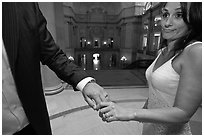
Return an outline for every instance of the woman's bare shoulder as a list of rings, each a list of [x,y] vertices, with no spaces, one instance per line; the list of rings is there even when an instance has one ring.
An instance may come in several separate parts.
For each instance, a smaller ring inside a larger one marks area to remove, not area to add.
[[[191,45],[186,47],[184,50],[184,54],[186,54],[186,57],[197,57],[202,56],[202,43],[201,42],[197,42],[192,44]]]
[[[184,49],[183,54],[184,63],[187,64],[191,65],[200,66],[202,63],[201,64],[202,60],[202,43],[198,42],[200,43],[194,43],[189,46],[188,46]]]
[[[198,62],[203,61],[201,60],[202,58],[202,43],[200,42],[195,42],[197,43],[193,43],[186,47],[178,57],[176,61],[179,66],[181,65],[182,66],[188,62],[190,62],[187,64],[192,64],[194,61],[195,59],[197,63]]]

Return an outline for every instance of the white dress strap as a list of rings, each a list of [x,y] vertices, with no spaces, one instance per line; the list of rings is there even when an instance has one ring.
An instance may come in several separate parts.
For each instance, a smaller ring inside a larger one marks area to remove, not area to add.
[[[196,44],[202,44],[202,42],[198,41],[194,41],[196,42],[191,43],[185,47],[185,49],[192,46]]]

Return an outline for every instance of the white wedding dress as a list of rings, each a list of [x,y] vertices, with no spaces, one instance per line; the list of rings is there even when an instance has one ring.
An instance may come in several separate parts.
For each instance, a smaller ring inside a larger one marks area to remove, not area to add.
[[[172,107],[174,103],[175,98],[177,91],[180,76],[178,74],[173,68],[172,65],[172,61],[175,56],[173,57],[158,68],[153,72],[153,70],[155,63],[159,57],[161,53],[161,51],[154,61],[149,67],[146,71],[146,77],[148,82],[149,88],[149,96],[147,108],[149,109],[160,108],[165,108]],[[153,123],[144,123],[143,126],[143,134],[165,135],[171,134],[172,135],[176,135],[180,134],[184,135],[188,135],[192,134],[191,131],[189,123],[184,123],[186,124],[180,123],[173,124],[165,123],[167,124]],[[192,46],[198,42],[195,42],[186,47]]]

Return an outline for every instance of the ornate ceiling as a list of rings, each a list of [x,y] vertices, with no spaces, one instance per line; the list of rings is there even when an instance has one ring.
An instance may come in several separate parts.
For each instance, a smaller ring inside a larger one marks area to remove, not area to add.
[[[144,6],[145,4],[145,2],[66,2],[62,3],[66,6],[69,6],[73,8],[71,9],[73,9],[75,13],[80,14],[85,14],[89,11],[92,11],[94,9],[102,9],[103,12],[105,12],[110,15],[116,15],[120,13],[122,9],[127,8],[134,6]]]

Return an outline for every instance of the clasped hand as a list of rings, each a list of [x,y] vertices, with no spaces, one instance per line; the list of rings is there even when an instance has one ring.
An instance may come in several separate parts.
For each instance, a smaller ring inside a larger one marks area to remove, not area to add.
[[[131,111],[120,106],[113,102],[101,102],[100,106],[101,106],[100,110],[99,111],[99,115],[102,119],[102,120],[107,122],[118,121],[126,121],[130,120],[131,114],[133,114],[132,111]]]
[[[100,86],[96,83],[88,83],[84,88],[82,92],[83,95],[85,100],[89,105],[91,107],[95,110],[99,111],[99,115],[102,119],[104,121],[108,122],[120,120],[118,121],[125,121],[129,120],[131,112],[132,111],[130,111],[126,109],[121,107],[115,103],[110,101],[110,99],[106,91]]]
[[[95,110],[99,110],[100,106],[100,103],[103,102],[108,101],[108,95],[106,91],[100,86],[96,83],[88,83],[84,88],[82,92],[83,96],[85,100],[89,105],[89,106]]]

